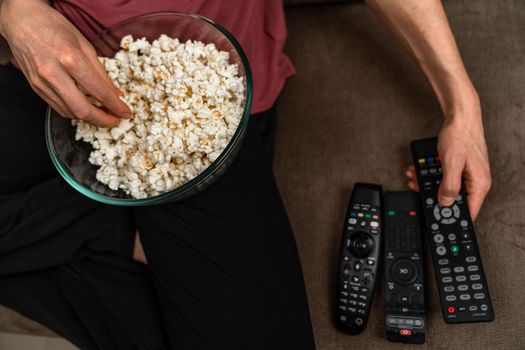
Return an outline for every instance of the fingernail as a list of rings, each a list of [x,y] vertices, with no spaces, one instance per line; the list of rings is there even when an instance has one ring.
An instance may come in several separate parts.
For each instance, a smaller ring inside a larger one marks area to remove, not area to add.
[[[438,201],[441,203],[445,205],[449,205],[453,203],[454,199],[454,197],[446,196],[439,196]]]

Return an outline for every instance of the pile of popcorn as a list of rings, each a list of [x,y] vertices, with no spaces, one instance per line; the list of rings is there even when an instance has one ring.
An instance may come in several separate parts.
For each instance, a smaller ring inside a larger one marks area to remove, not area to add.
[[[130,34],[121,39],[121,49],[113,58],[99,57],[110,78],[123,94],[122,98],[132,111],[132,119],[124,119],[115,128],[100,128],[81,121],[72,121],[76,128],[76,140],[82,140],[91,144],[93,148],[89,158],[90,163],[99,167],[96,174],[96,179],[113,190],[121,189],[134,198],[144,198],[154,196],[178,187],[196,176],[214,162],[227,145],[235,132],[242,117],[245,85],[243,77],[238,76],[238,65],[229,63],[229,53],[217,49],[213,43],[207,44],[197,41],[188,41],[184,43],[164,35],[150,43],[144,38],[134,40]]]

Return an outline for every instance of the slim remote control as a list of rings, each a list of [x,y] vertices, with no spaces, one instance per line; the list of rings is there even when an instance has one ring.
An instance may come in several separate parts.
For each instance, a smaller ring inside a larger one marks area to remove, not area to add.
[[[341,329],[351,334],[359,334],[366,328],[369,314],[371,308],[381,249],[381,220],[382,190],[381,186],[361,183],[355,183],[344,224],[340,254],[338,279],[336,301],[337,299],[336,322]]]
[[[425,343],[425,314],[424,291],[424,275],[419,203],[418,193],[407,191],[385,192],[384,197],[384,250],[385,272],[385,308],[386,336],[388,340],[395,342],[421,344]]]
[[[467,198],[463,188],[451,207],[443,207],[437,203],[437,194],[442,176],[442,172],[440,160],[437,150],[437,138],[431,138],[412,142],[412,153],[417,174],[422,205],[424,211],[425,223],[431,249],[434,268],[440,295],[442,311],[446,323],[457,323],[491,321],[495,318],[487,283],[467,203]]]

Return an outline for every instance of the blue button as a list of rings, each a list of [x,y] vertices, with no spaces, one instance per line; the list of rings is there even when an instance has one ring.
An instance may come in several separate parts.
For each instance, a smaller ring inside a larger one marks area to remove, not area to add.
[[[427,162],[431,164],[432,163],[434,162],[434,157],[428,157],[427,160]]]
[[[356,217],[356,212],[351,212],[350,216],[352,217]]]

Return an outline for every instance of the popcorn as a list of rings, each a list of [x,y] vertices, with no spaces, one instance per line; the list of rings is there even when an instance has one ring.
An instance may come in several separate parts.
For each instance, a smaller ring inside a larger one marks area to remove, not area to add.
[[[180,186],[199,174],[214,162],[226,147],[237,128],[242,117],[245,87],[243,77],[238,75],[238,65],[229,63],[229,53],[218,50],[213,43],[209,44],[190,40],[182,44],[178,39],[162,35],[151,43],[144,38],[135,40],[130,34],[121,39],[121,49],[113,58],[99,57],[113,83],[123,92],[122,100],[129,106],[133,115],[130,120],[122,120],[118,126],[110,129],[97,127],[82,121],[71,121],[76,128],[75,139],[90,143],[93,148],[89,158],[90,163],[99,167],[96,174],[97,180],[113,190],[121,190],[135,198],[145,198],[155,196]]]

